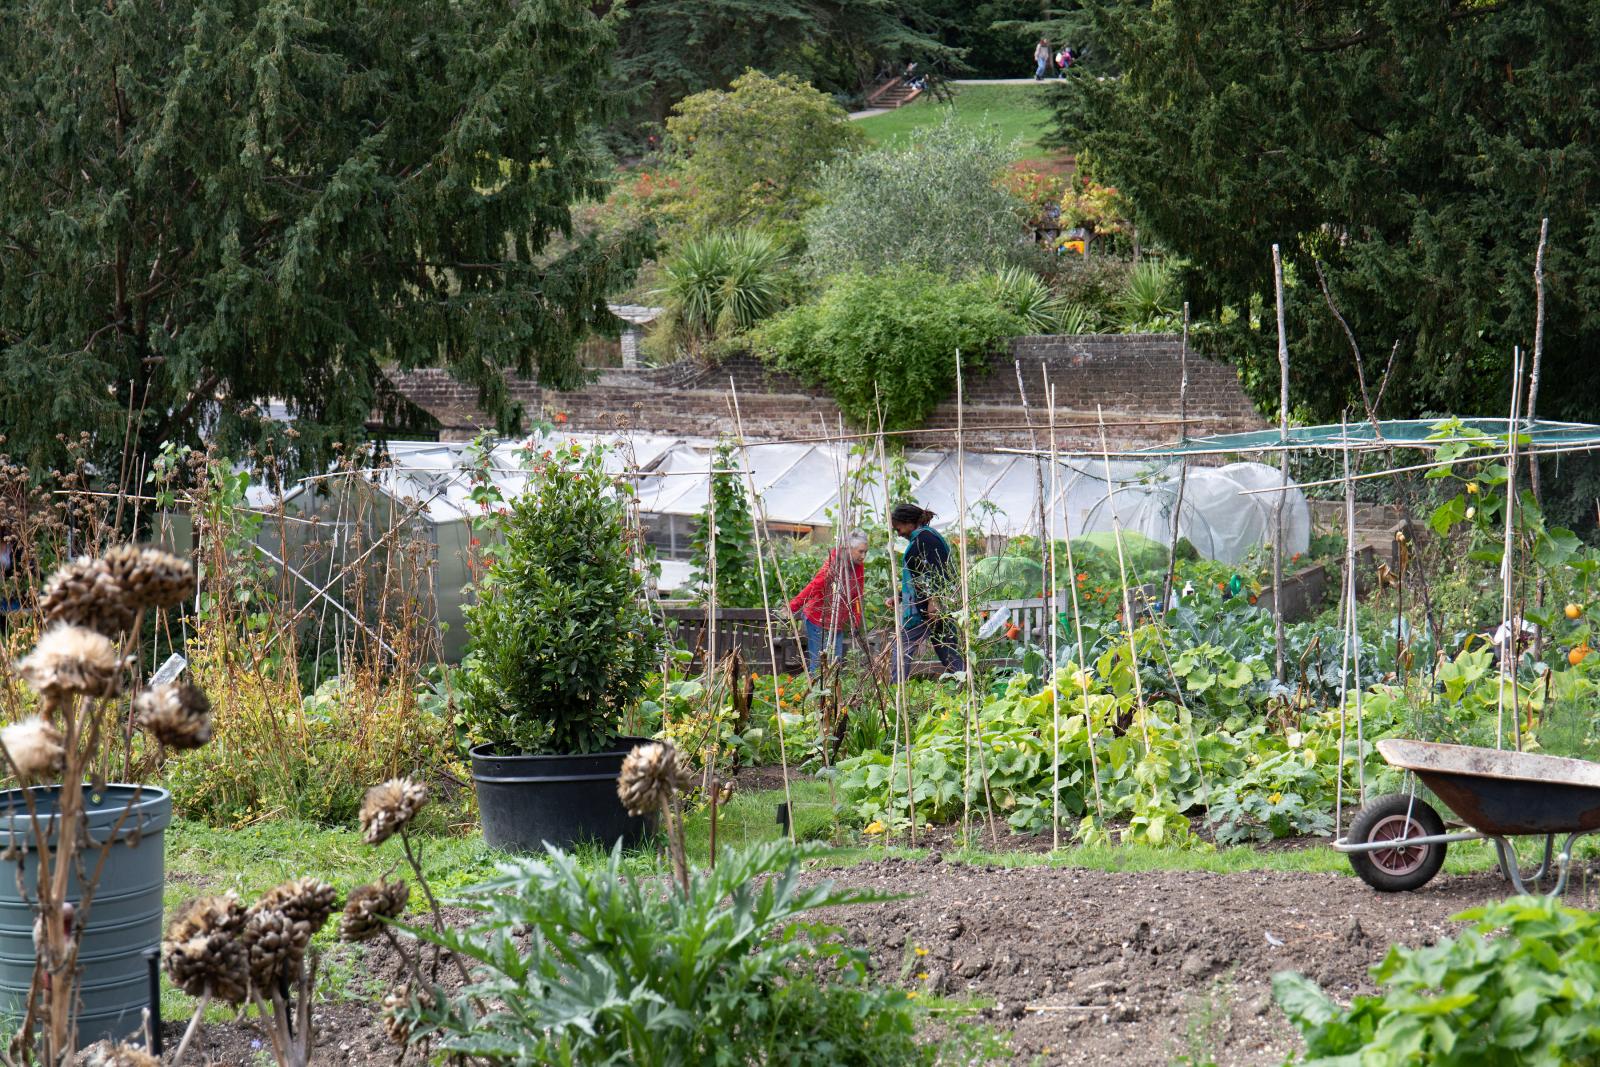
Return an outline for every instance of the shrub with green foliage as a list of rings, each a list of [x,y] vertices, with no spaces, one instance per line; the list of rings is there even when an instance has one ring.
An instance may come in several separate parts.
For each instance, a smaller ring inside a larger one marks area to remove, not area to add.
[[[917,427],[954,388],[957,352],[966,366],[978,366],[1010,337],[1026,331],[1027,327],[1003,302],[986,279],[953,282],[943,275],[914,268],[899,268],[872,275],[848,274],[834,279],[817,301],[793,308],[765,324],[752,334],[752,345],[761,357],[809,382],[825,385],[853,424],[876,428],[880,407],[886,429]]]
[[[815,186],[823,165],[865,143],[862,134],[833,99],[790,73],[771,76],[749,69],[726,89],[701,92],[680,101],[667,121],[668,147],[676,158],[672,174],[681,180],[682,195],[670,205],[667,213],[671,228],[691,236],[733,227],[776,227],[793,231],[803,213],[820,201]]]
[[[647,675],[656,668],[661,635],[644,605],[644,577],[631,563],[624,492],[604,470],[602,448],[580,449],[574,445],[550,452],[534,465],[526,493],[512,502],[499,524],[504,541],[466,613],[472,646],[462,665],[463,715],[470,737],[526,753],[585,753],[605,750],[617,739],[620,716],[641,693]]]
[[[1020,260],[1026,250],[1021,240],[1027,205],[1001,183],[1012,155],[993,132],[961,126],[952,121],[913,133],[908,143],[846,158],[826,167],[820,184],[824,203],[806,218],[807,258],[819,276],[903,266],[958,276],[989,271]]]
[[[1475,925],[1456,938],[1420,948],[1394,947],[1372,974],[1385,989],[1377,996],[1358,996],[1347,1010],[1334,1003],[1309,979],[1289,972],[1274,977],[1277,1002],[1305,1036],[1307,1065],[1381,1067],[1421,1064],[1443,1067],[1589,1064],[1600,1061],[1600,1030],[1594,1023],[1600,1008],[1600,915],[1568,907],[1544,897],[1517,897],[1455,916]]]
[[[498,1064],[744,1065],[935,1064],[988,1059],[1002,1051],[993,1040],[964,1026],[951,1027],[939,1042],[918,1043],[916,1029],[923,1015],[910,993],[869,983],[866,950],[851,947],[801,917],[817,909],[885,899],[867,891],[838,889],[826,881],[801,884],[801,863],[827,849],[770,842],[743,852],[725,853],[713,871],[691,873],[687,894],[652,878],[626,875],[619,847],[603,865],[587,866],[558,851],[501,865],[499,877],[473,889],[468,901],[482,916],[466,930],[420,931],[420,937],[441,942],[476,964],[475,980],[429,1008],[414,1004],[404,1013],[415,1022],[414,1039],[434,1035],[439,1050]],[[512,937],[521,929],[533,932],[526,942]]]
[[[747,229],[692,238],[681,245],[662,267],[662,287],[654,293],[665,309],[663,320],[651,333],[651,348],[670,347],[672,356],[683,350],[699,355],[715,340],[733,338],[747,331],[777,310],[782,298],[786,253],[782,244],[770,234]]]
[[[704,602],[710,591],[711,534],[714,510],[717,602],[722,607],[752,608],[762,606],[754,525],[744,475],[736,473],[717,473],[712,476],[712,499],[698,517],[693,533],[691,585],[697,600]],[[714,470],[726,472],[736,472],[743,466],[730,441],[722,440],[713,454]]]

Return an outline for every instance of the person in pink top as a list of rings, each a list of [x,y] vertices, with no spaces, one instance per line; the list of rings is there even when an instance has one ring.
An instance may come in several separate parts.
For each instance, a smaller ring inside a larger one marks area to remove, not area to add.
[[[843,549],[835,548],[807,585],[789,602],[789,612],[804,621],[806,637],[806,657],[808,674],[815,676],[820,669],[824,652],[830,648],[834,661],[843,660],[846,633],[862,623],[861,600],[864,583],[864,562],[869,541],[865,532],[857,530],[850,533]],[[844,565],[835,566],[842,553]]]

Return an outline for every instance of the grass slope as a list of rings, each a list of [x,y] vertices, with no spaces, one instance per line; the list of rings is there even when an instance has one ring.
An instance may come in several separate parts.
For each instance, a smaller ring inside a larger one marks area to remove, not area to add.
[[[1054,154],[1040,147],[1039,141],[1051,128],[1052,116],[1047,103],[1048,90],[1041,86],[996,85],[992,86],[952,86],[953,100],[948,104],[940,103],[926,95],[901,108],[857,121],[859,126],[872,143],[889,145],[903,142],[913,130],[937,125],[951,115],[962,125],[994,127],[1005,142],[1016,141],[1017,158],[1021,160],[1050,159]]]

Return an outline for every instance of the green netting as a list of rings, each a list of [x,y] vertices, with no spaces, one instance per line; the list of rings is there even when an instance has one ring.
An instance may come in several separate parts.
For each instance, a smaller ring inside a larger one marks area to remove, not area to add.
[[[970,591],[973,597],[991,600],[1019,599],[1040,596],[1044,589],[1044,569],[1040,563],[1027,558],[1015,556],[993,556],[980,559],[972,567],[970,578]]]
[[[1489,438],[1504,442],[1507,435],[1507,419],[1488,418],[1388,420],[1376,424],[1361,423],[1290,427],[1284,439],[1276,428],[1195,438],[1173,445],[1136,450],[1132,455],[1222,454],[1276,451],[1284,447],[1295,450],[1333,450],[1396,447],[1434,450],[1457,442]],[[1518,423],[1520,452],[1600,449],[1600,425],[1536,420]]]

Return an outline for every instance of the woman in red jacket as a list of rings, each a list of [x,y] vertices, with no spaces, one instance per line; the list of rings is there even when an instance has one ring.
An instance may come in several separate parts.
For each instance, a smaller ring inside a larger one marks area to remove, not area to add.
[[[866,533],[857,529],[848,535],[843,552],[844,564],[835,566],[841,555],[841,549],[834,549],[812,579],[789,604],[790,613],[803,619],[805,625],[808,674],[815,676],[820,668],[824,651],[831,646],[834,661],[843,660],[846,632],[862,624],[861,599],[864,582],[864,563],[868,542]]]

